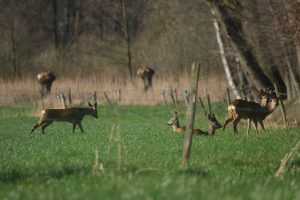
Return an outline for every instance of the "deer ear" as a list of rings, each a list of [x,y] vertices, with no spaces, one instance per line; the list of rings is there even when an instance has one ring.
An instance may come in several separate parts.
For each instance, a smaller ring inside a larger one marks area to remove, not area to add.
[[[90,107],[94,107],[93,106],[89,101],[88,104]]]

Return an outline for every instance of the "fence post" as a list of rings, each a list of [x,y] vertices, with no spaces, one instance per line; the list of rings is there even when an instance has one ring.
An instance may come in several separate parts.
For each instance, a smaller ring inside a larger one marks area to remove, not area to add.
[[[178,108],[178,99],[177,90],[178,89],[174,88],[174,95],[175,93],[174,97],[175,103],[176,108]]]
[[[284,120],[285,126],[286,129],[288,125],[288,124],[287,120],[285,107],[284,105],[280,94],[276,83],[274,83],[274,87],[276,92],[276,94],[279,98],[279,103],[281,110],[282,116]]]
[[[247,98],[245,86],[243,83],[241,86],[241,90],[242,98],[243,100],[247,100]]]
[[[97,102],[97,95],[95,90],[93,93],[93,97],[91,98],[93,98],[93,102]]]
[[[227,88],[227,102],[229,106],[231,104],[230,91],[228,87]]]
[[[208,103],[209,112],[210,116],[212,114],[211,109],[210,97],[208,93],[207,95],[207,99]]]
[[[189,102],[189,94],[187,90],[185,90],[184,93],[185,101],[187,105]]]
[[[202,100],[200,96],[199,97],[199,101],[202,108],[204,112],[205,117],[209,116],[207,114],[207,112],[205,108]]]
[[[60,91],[59,97],[60,101],[63,106],[64,109],[67,108],[66,103],[65,95],[61,92]]]
[[[108,103],[111,105],[111,102],[108,97],[106,92],[104,92],[104,96]]]
[[[72,105],[72,101],[71,92],[71,88],[69,88],[68,95],[69,106],[70,105]]]
[[[172,101],[174,105],[176,105],[174,96],[172,87],[170,87],[170,93],[169,93]]]
[[[162,94],[164,101],[165,106],[167,104],[165,95],[165,91],[163,89]]]
[[[182,167],[184,168],[188,167],[191,149],[192,143],[192,134],[194,121],[195,117],[196,101],[198,85],[199,74],[200,64],[198,63],[194,63],[192,64],[191,77],[191,84],[190,99],[187,110],[186,129],[184,137],[183,149],[182,160]]]
[[[121,102],[121,90],[118,90],[117,93],[118,101]]]

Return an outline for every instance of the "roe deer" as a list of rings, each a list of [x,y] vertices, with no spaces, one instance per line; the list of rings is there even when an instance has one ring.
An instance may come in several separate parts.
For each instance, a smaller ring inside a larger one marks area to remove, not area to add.
[[[69,122],[73,124],[73,134],[77,125],[83,134],[83,131],[84,133],[81,123],[82,120],[85,115],[90,115],[97,119],[98,117],[97,107],[97,103],[95,102],[94,104],[88,103],[89,107],[90,108],[77,108],[77,107],[62,109],[46,109],[41,112],[41,116],[39,122],[32,127],[31,132],[32,133],[36,128],[40,127],[43,134],[45,134],[44,129],[51,124],[55,121],[62,121]]]
[[[219,123],[214,114],[208,114],[208,121],[209,119],[208,128],[208,134],[213,136],[215,133],[216,129],[222,128],[222,125]]]
[[[264,130],[263,120],[275,110],[278,105],[278,103],[279,99],[274,91],[275,90],[268,88],[270,89],[262,90],[260,92],[261,98],[261,102],[260,104],[256,103],[256,102],[239,99],[234,100],[228,107],[228,114],[227,118],[224,123],[223,127],[223,131],[225,130],[226,126],[229,122],[233,121],[233,125],[234,133],[237,133],[237,125],[240,121],[242,119],[250,119],[249,123],[247,133],[249,133],[251,121],[253,121],[255,126],[256,132],[258,133],[257,125],[257,121],[261,126],[263,130]]]
[[[155,70],[153,68],[147,67],[142,67],[140,66],[137,70],[137,75],[143,80],[144,86],[144,91],[146,91],[152,87],[152,79],[155,73]]]
[[[222,127],[213,114],[208,116],[209,120],[209,128],[208,132],[203,131],[200,129],[193,129],[192,134],[195,135],[213,135],[215,134],[215,130]],[[176,110],[174,113],[174,115],[167,123],[167,125],[172,126],[174,132],[183,133],[184,133],[186,128],[185,126],[181,127],[179,121]]]
[[[46,72],[41,72],[37,74],[37,78],[39,83],[41,84],[41,88],[40,93],[43,97],[44,96],[50,93],[53,81],[54,82],[56,78],[56,77],[54,73],[55,72],[49,71],[44,71]]]

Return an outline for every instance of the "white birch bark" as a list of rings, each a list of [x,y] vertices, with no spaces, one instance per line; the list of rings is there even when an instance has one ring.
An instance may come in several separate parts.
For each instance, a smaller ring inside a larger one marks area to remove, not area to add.
[[[225,54],[223,42],[221,37],[219,25],[216,19],[214,18],[213,17],[213,22],[216,34],[217,42],[219,47],[219,51],[223,65],[225,72],[229,85],[233,92],[233,93],[237,99],[241,99],[241,97],[239,91],[234,83],[227,60]]]

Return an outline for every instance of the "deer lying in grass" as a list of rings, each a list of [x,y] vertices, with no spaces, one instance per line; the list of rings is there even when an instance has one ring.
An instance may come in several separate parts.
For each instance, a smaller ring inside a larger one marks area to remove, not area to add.
[[[222,128],[222,126],[217,120],[214,114],[208,114],[208,121],[209,119],[208,128],[208,134],[213,136],[214,135],[216,130],[220,128]]]
[[[261,126],[263,130],[264,130],[263,120],[269,115],[277,108],[279,99],[274,91],[275,90],[268,88],[270,89],[262,90],[260,92],[261,100],[260,104],[256,103],[256,102],[239,99],[234,100],[228,107],[228,114],[227,118],[224,123],[223,128],[223,132],[229,122],[233,121],[233,125],[234,133],[237,133],[237,125],[240,121],[242,119],[247,119],[251,120],[249,121],[247,133],[249,133],[251,121],[253,121],[255,126],[256,132],[258,133],[257,125],[257,121]]]
[[[215,134],[215,130],[222,127],[215,117],[215,116],[213,113],[212,115],[208,115],[209,123],[208,128],[208,132],[203,131],[200,129],[193,129],[192,134],[195,135],[213,135]],[[167,123],[167,125],[172,126],[174,132],[180,133],[184,133],[186,128],[185,126],[181,127],[179,121],[178,116],[176,111],[175,110],[174,115]]]
[[[89,107],[90,108],[78,108],[76,107],[64,109],[46,109],[41,112],[41,116],[39,122],[32,127],[31,132],[32,134],[35,129],[40,127],[43,134],[45,134],[44,130],[55,121],[62,121],[69,122],[73,124],[73,134],[77,125],[83,134],[83,131],[84,133],[81,123],[82,120],[85,115],[90,115],[96,118],[97,120],[98,116],[97,107],[97,103],[95,102],[94,104],[88,103]]]

